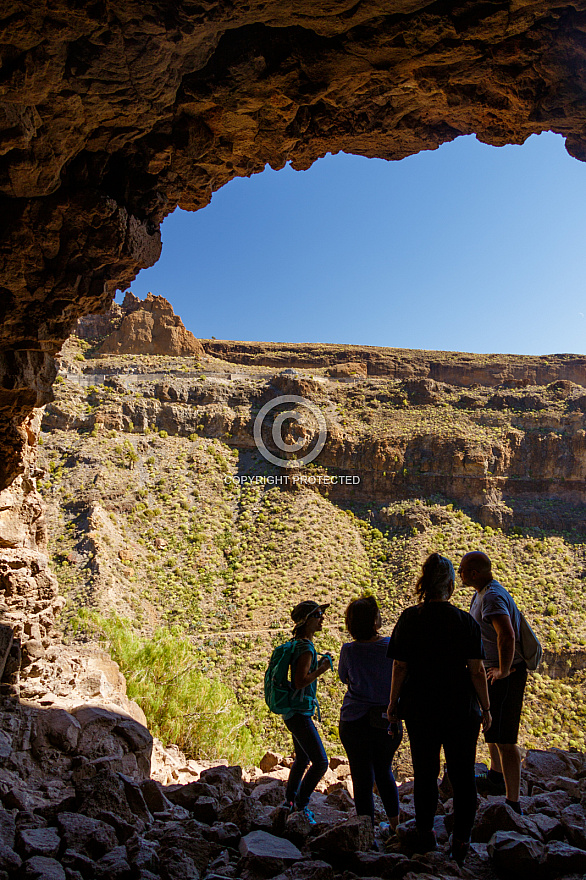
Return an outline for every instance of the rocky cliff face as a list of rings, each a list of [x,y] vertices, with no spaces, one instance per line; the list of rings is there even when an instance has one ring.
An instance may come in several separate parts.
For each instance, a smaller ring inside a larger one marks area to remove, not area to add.
[[[328,375],[338,348],[324,346],[308,370],[259,373],[257,366],[263,355],[254,358],[255,368],[235,375],[233,364],[219,362],[194,374],[191,363],[175,362],[175,375],[155,372],[139,357],[132,366],[133,373],[122,372],[104,356],[86,361],[83,373],[46,408],[44,425],[49,429],[163,430],[171,435],[216,437],[241,450],[254,449],[253,422],[260,407],[283,394],[296,394],[319,406],[327,418],[327,440],[316,464],[360,479],[356,484],[332,487],[333,498],[358,498],[383,504],[400,499],[442,496],[475,511],[487,525],[573,527],[579,525],[586,496],[585,388],[565,378],[544,386],[528,385],[511,374],[545,373],[546,367],[539,358],[517,358],[486,366],[482,356],[445,355],[436,362],[417,353],[403,353],[399,362],[404,379],[377,376],[339,381]],[[554,378],[563,370],[578,379],[583,358],[568,358],[551,366]],[[439,366],[459,384],[412,377],[438,372]],[[92,392],[89,410],[81,404],[88,383],[106,383]],[[397,363],[393,351],[377,350],[378,364]],[[318,429],[315,424],[304,429],[309,449]],[[360,350],[345,352],[346,362],[359,364]],[[471,376],[484,379],[487,384],[470,383]],[[567,505],[562,514],[558,502]],[[273,360],[270,345],[267,360]]]

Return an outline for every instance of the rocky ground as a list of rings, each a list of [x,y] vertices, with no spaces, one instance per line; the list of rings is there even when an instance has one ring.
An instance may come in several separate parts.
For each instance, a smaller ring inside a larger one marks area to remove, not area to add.
[[[521,801],[525,816],[518,816],[500,798],[480,796],[469,856],[461,869],[446,854],[454,814],[449,779],[443,778],[435,828],[439,849],[421,855],[413,845],[413,782],[400,785],[400,824],[397,837],[385,845],[378,832],[378,821],[384,818],[378,799],[375,830],[367,817],[355,817],[346,759],[335,758],[310,803],[318,823],[312,827],[300,813],[289,814],[281,807],[288,770],[279,754],[266,753],[259,767],[245,773],[240,766],[185,766],[179,783],[176,768],[149,775],[149,759],[153,741],[145,727],[127,718],[98,708],[85,707],[72,714],[62,710],[51,710],[37,725],[29,748],[37,762],[59,766],[59,778],[19,788],[2,783],[0,815],[0,877],[39,880],[114,880],[218,880],[224,878],[299,880],[353,880],[358,877],[397,878],[477,878],[483,880],[512,877],[523,880],[583,877],[586,870],[586,760],[583,754],[554,750],[529,752],[524,760]],[[14,763],[22,752],[13,751],[9,760],[3,752],[2,764]]]

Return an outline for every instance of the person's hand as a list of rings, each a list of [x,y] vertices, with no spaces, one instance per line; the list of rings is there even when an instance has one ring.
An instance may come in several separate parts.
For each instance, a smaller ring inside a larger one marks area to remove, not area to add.
[[[331,653],[327,652],[320,660],[317,669],[319,675],[333,668],[333,657]]]
[[[387,710],[387,717],[390,724],[396,724],[400,721],[398,714],[397,703],[389,703]]]
[[[498,667],[489,667],[486,671],[487,679],[491,684],[498,680],[504,679],[510,675],[513,670],[513,668],[506,672]]]
[[[482,710],[482,727],[484,733],[491,727],[492,723],[492,717],[489,709],[487,710]]]

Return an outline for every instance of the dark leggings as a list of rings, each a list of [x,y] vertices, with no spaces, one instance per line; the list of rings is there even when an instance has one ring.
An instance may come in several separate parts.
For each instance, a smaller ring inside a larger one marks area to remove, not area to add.
[[[457,722],[428,719],[406,720],[406,725],[409,736],[414,774],[414,801],[417,827],[420,832],[430,832],[433,828],[433,823],[438,801],[438,778],[440,770],[440,750],[443,745],[448,774],[453,789],[454,819],[453,836],[463,842],[469,841],[475,817],[477,801],[475,775],[476,746],[480,727],[480,718],[475,715],[461,719]]]
[[[295,759],[289,775],[286,790],[286,800],[294,802],[298,808],[304,808],[308,803],[311,795],[320,780],[328,768],[328,759],[318,732],[310,716],[297,714],[284,721],[292,735],[295,752]]]
[[[397,736],[389,736],[386,729],[371,726],[368,714],[354,721],[340,721],[339,732],[341,741],[348,756],[354,791],[354,798],[357,815],[368,815],[374,823],[373,785],[375,781],[386,812],[389,818],[397,817],[399,812],[399,803],[396,783],[392,771],[393,758],[402,738],[402,727]]]

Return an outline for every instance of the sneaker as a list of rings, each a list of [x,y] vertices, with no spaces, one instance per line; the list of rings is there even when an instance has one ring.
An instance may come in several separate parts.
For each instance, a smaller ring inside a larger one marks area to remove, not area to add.
[[[378,828],[381,838],[386,841],[392,834],[392,830],[389,822],[384,821],[380,822]]]
[[[294,809],[294,805],[293,801],[291,801],[285,800],[281,805],[280,809],[285,810],[289,813],[291,813]]]
[[[309,808],[307,805],[302,808],[298,808],[298,812],[307,820],[310,825],[316,825],[317,821],[313,812]]]

